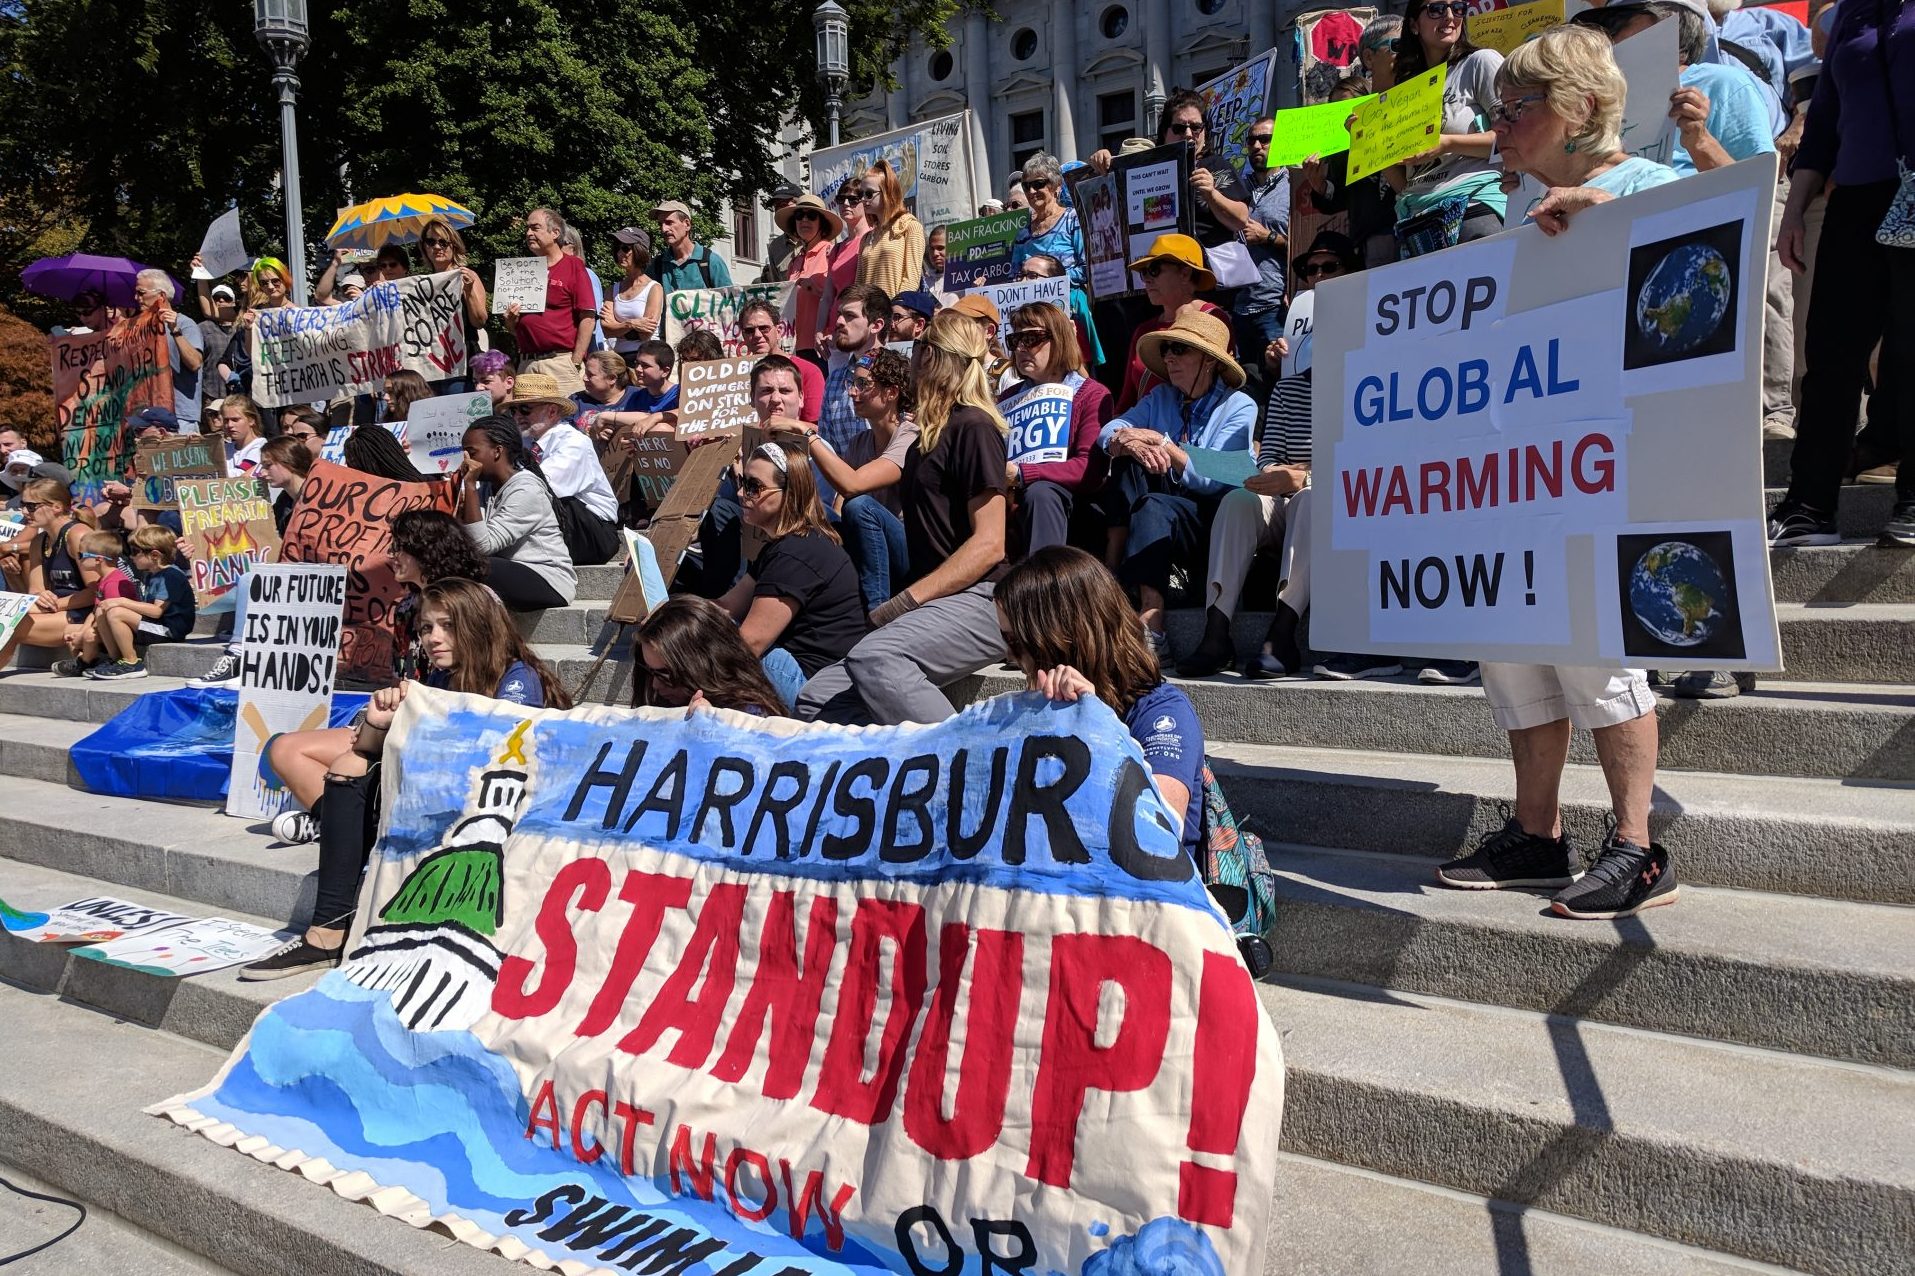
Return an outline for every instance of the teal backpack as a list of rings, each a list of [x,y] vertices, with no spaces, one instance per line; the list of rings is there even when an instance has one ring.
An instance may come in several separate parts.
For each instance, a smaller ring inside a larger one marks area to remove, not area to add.
[[[1243,959],[1252,976],[1260,979],[1275,963],[1266,937],[1276,920],[1276,877],[1268,862],[1260,836],[1239,828],[1207,760],[1202,770],[1204,823],[1202,875],[1207,886],[1231,923]]]

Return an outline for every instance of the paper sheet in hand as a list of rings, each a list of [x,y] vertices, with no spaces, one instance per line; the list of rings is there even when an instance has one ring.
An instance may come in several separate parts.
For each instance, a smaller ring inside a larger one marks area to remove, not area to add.
[[[548,262],[543,258],[500,258],[495,263],[495,274],[491,313],[502,314],[513,304],[517,304],[522,314],[542,313],[545,309],[549,271]]]
[[[1201,477],[1238,487],[1256,470],[1255,454],[1246,449],[1215,450],[1196,447],[1187,447],[1191,466]]]
[[[1440,135],[1447,67],[1442,65],[1414,80],[1380,94],[1358,109],[1350,133],[1351,141],[1348,180],[1354,182],[1435,147]]]
[[[463,464],[462,440],[465,432],[474,422],[492,413],[491,396],[483,390],[466,394],[443,395],[413,402],[406,421],[406,440],[413,465],[423,474],[435,476],[461,468]]]
[[[1670,100],[1680,83],[1677,23],[1658,23],[1612,46],[1615,60],[1628,86],[1623,118],[1621,150],[1665,165],[1673,152],[1676,133],[1674,121],[1669,117]]]
[[[238,209],[234,206],[210,224],[205,234],[199,253],[202,265],[193,271],[192,277],[196,279],[215,279],[247,267],[252,260],[243,245]]]
[[[1272,141],[1267,155],[1270,167],[1286,167],[1299,165],[1312,156],[1325,157],[1350,150],[1350,138],[1347,123],[1357,108],[1371,103],[1376,97],[1372,94],[1360,98],[1282,110],[1275,113]]]

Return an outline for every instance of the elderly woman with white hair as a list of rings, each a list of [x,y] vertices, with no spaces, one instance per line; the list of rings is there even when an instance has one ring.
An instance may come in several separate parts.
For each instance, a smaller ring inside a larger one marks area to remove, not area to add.
[[[1643,158],[1627,156],[1620,148],[1620,132],[1627,85],[1615,62],[1608,39],[1587,27],[1566,26],[1553,29],[1513,50],[1497,74],[1492,126],[1505,171],[1504,186],[1511,190],[1526,173],[1549,189],[1526,214],[1547,234],[1561,233],[1577,210],[1679,179],[1674,169]]]
[[[1030,207],[1030,221],[1017,237],[1012,250],[1013,266],[1021,273],[1025,261],[1036,254],[1050,256],[1062,264],[1074,290],[1084,287],[1082,235],[1076,211],[1063,202],[1064,179],[1060,163],[1054,155],[1040,151],[1029,158],[1022,169],[1021,186]]]
[[[205,356],[203,336],[198,325],[179,314],[174,305],[174,282],[165,271],[147,267],[137,273],[134,288],[136,305],[166,332],[174,396],[173,414],[182,422],[199,420],[200,372]]]

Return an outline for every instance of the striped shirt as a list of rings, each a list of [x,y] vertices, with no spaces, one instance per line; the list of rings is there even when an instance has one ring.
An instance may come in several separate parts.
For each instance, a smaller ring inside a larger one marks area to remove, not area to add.
[[[1261,444],[1258,457],[1258,469],[1274,465],[1309,465],[1312,457],[1312,384],[1310,371],[1279,380],[1266,402],[1260,427]]]

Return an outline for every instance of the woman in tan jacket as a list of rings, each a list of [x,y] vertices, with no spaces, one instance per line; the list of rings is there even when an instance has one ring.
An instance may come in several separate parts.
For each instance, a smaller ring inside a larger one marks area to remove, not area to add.
[[[858,283],[874,285],[890,296],[921,288],[927,235],[921,222],[905,208],[902,186],[888,162],[880,160],[865,175],[860,183],[866,217],[871,227],[860,250],[857,274]]]

